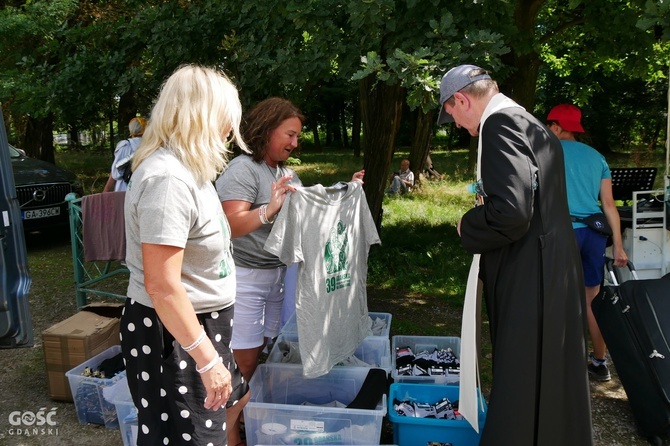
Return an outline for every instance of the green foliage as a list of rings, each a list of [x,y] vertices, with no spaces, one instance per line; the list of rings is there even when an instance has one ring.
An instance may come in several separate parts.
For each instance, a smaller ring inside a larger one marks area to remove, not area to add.
[[[320,125],[336,106],[346,111],[348,121],[358,105],[358,80],[369,77],[386,84],[403,86],[407,109],[435,110],[440,77],[448,67],[464,62],[475,63],[494,71],[499,82],[535,91],[535,77],[520,85],[512,83],[540,66],[538,87],[539,113],[558,99],[585,106],[597,98],[598,105],[588,112],[605,122],[611,114],[616,119],[596,132],[630,144],[650,144],[648,122],[656,126],[665,107],[659,106],[670,60],[667,33],[668,2],[657,0],[539,1],[526,8],[520,1],[507,2],[368,0],[268,0],[264,2],[128,0],[93,1],[89,0],[34,0],[0,8],[0,97],[11,127],[10,134],[23,134],[26,117],[41,119],[53,116],[58,128],[91,129],[118,120],[120,103],[128,98],[128,107],[146,115],[164,79],[181,63],[199,63],[223,68],[237,84],[245,107],[272,94],[291,98],[307,113],[310,120]],[[652,131],[658,141],[663,139],[665,130]]]
[[[400,83],[407,91],[407,104],[411,111],[421,106],[424,112],[438,107],[439,82],[447,67],[464,60],[481,63],[485,66],[494,66],[500,63],[498,58],[509,51],[501,34],[491,31],[491,23],[482,28],[463,19],[476,6],[466,3],[451,3],[449,8],[440,8],[440,2],[432,2],[434,8],[427,9],[426,2],[385,2],[386,7],[372,9],[367,3],[357,9],[358,18],[350,23],[364,36],[358,54],[365,54],[361,59],[361,67],[353,74],[352,79],[357,81],[371,75],[379,82],[394,84]]]
[[[286,161],[285,164],[288,166],[297,166],[301,165],[301,160],[298,158],[293,157],[289,157]]]

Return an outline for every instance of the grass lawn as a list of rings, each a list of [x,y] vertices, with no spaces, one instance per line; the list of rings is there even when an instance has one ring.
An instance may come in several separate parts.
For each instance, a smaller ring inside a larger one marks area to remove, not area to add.
[[[391,334],[439,336],[459,336],[462,304],[471,256],[462,249],[456,230],[457,221],[472,205],[473,196],[465,190],[473,177],[467,173],[467,150],[443,151],[436,143],[430,157],[437,171],[444,174],[444,179],[425,181],[410,194],[398,197],[385,197],[383,204],[383,221],[380,235],[382,242],[381,246],[373,246],[370,252],[368,281],[369,307],[371,311],[393,313]],[[328,185],[340,180],[349,180],[353,172],[362,168],[363,159],[354,157],[350,150],[334,149],[312,150],[308,146],[301,151],[298,162],[291,164],[305,185],[319,183]],[[108,152],[58,152],[57,157],[58,163],[76,172],[84,183],[86,193],[100,192],[105,183],[111,156]],[[665,170],[663,153],[642,152],[630,154],[613,154],[608,157],[611,167],[655,166],[659,168],[656,187],[662,189],[662,174]],[[490,347],[484,318],[482,381],[486,387],[490,380]],[[408,156],[408,151],[400,149],[394,155],[393,166],[398,166],[401,158]]]

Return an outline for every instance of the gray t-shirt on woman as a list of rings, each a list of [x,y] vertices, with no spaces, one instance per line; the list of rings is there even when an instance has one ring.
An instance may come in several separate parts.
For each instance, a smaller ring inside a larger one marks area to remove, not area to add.
[[[215,190],[210,181],[199,186],[189,171],[168,151],[159,149],[142,162],[131,178],[126,194],[124,211],[127,244],[126,261],[131,272],[127,295],[145,306],[154,307],[145,289],[141,243],[175,246],[184,249],[182,266],[181,281],[194,308],[197,313],[216,311],[229,307],[235,302],[236,281],[235,268],[231,254],[231,234],[228,222],[223,212]]]
[[[251,203],[251,211],[263,205],[269,203],[271,194],[271,185],[283,176],[291,174],[293,178],[289,183],[294,186],[303,186],[297,175],[292,169],[282,166],[273,169],[263,161],[257,163],[249,155],[239,155],[231,161],[224,172],[216,181],[216,188],[220,201],[226,201],[237,200]],[[278,257],[264,250],[264,246],[272,228],[273,224],[267,224],[244,236],[233,239],[233,257],[236,265],[248,268],[269,269],[284,266]]]

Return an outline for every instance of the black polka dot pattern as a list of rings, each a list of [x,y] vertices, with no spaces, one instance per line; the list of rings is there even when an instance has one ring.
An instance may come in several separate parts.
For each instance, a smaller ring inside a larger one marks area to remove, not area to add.
[[[161,323],[154,309],[140,304],[128,298],[121,319],[121,330],[120,335],[123,355],[127,370],[128,382],[138,414],[138,445],[200,445],[225,446],[227,442],[225,410],[212,411],[203,407],[206,394],[200,375],[195,370],[196,364],[187,352],[183,350]],[[248,392],[248,386],[240,374],[229,347],[232,329],[233,306],[215,312],[198,314],[198,318],[232,376],[233,390],[226,407],[233,405]]]

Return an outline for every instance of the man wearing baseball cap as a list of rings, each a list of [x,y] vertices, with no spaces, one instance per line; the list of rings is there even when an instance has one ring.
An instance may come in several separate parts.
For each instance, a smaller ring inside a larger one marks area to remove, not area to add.
[[[477,177],[481,204],[467,211],[462,217],[457,227],[464,248],[474,255],[472,271],[477,272],[477,259],[490,326],[492,349],[493,378],[488,410],[480,442],[481,446],[592,445],[590,395],[585,360],[585,337],[586,315],[583,279],[579,261],[579,252],[568,209],[563,155],[560,143],[544,124],[498,90],[497,84],[485,70],[473,65],[461,65],[448,71],[441,80],[438,124],[453,122],[479,138]],[[468,339],[476,322],[476,283],[470,277],[466,293],[461,340],[461,390],[459,412],[469,393],[463,386],[465,369],[475,374],[476,367],[465,366],[463,358],[468,356],[476,364],[476,341]]]
[[[628,259],[623,248],[619,214],[613,198],[611,173],[604,156],[588,145],[577,141],[576,135],[584,133],[581,121],[581,110],[572,104],[561,104],[552,108],[547,117],[547,126],[561,141],[564,155],[568,202],[570,214],[573,218],[573,226],[580,249],[584,279],[589,330],[594,350],[589,356],[588,372],[592,379],[598,381],[609,381],[611,377],[606,358],[606,345],[592,311],[591,302],[598,295],[603,278],[606,245],[608,237],[590,228],[585,224],[576,220],[603,212],[612,231],[612,245],[615,266],[625,267]]]

